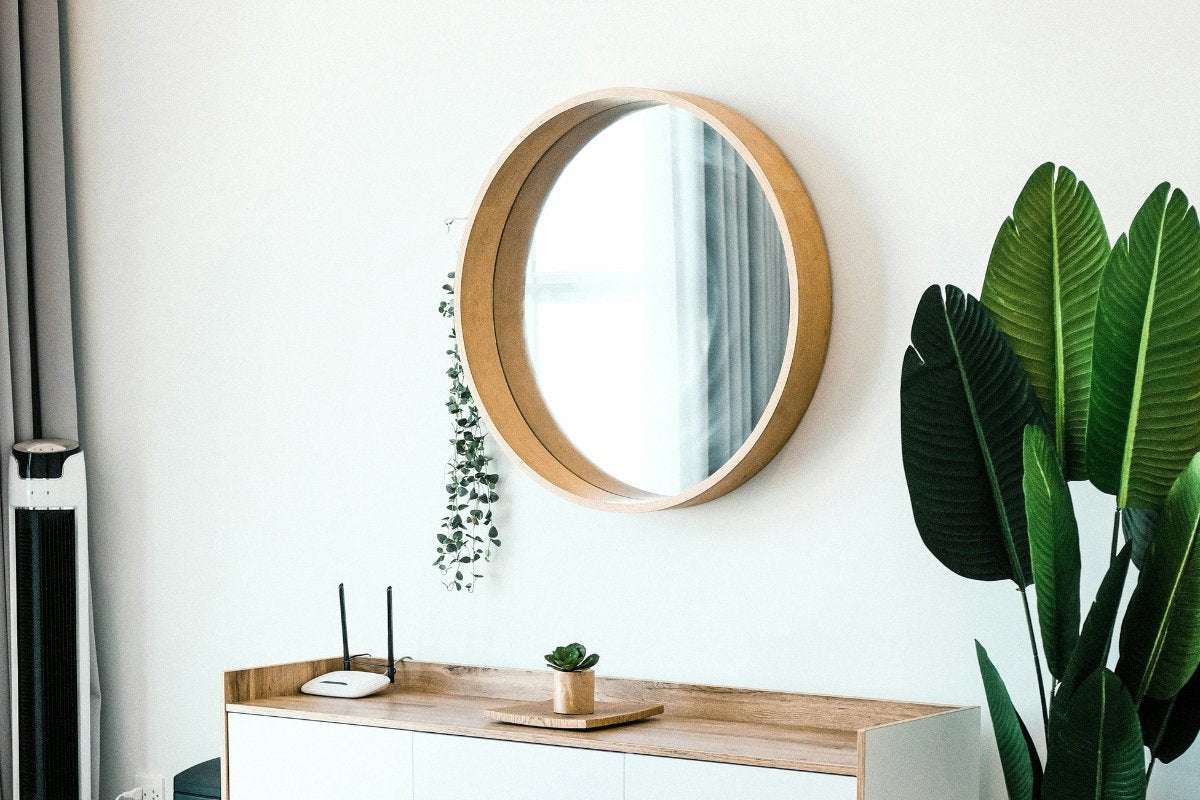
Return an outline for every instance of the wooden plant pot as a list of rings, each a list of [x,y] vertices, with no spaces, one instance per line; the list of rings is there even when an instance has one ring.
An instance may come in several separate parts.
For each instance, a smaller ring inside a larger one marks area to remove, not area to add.
[[[554,671],[554,686],[553,709],[555,713],[567,715],[581,715],[594,713],[595,673],[590,670],[567,672]]]

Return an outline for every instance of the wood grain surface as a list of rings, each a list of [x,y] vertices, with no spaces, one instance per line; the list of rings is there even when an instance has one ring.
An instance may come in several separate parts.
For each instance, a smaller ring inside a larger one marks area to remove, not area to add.
[[[503,740],[856,776],[860,770],[859,733],[865,729],[937,715],[958,707],[607,677],[596,678],[596,702],[663,705],[666,712],[631,725],[590,730],[570,730],[516,726],[487,719],[485,711],[509,703],[543,701],[552,691],[551,672],[404,661],[398,668],[396,685],[367,698],[351,699],[299,695],[301,683],[328,670],[340,668],[340,658],[226,673],[226,711]]]
[[[584,714],[561,714],[555,712],[553,700],[528,702],[497,708],[486,709],[484,713],[488,718],[504,723],[536,727],[562,729],[591,730],[630,723],[664,713],[664,706],[622,702],[596,703],[593,712]]]

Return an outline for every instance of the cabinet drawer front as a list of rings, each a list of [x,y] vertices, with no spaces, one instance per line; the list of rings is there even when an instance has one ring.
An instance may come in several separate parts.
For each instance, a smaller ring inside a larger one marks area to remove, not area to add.
[[[412,756],[412,734],[406,731],[233,713],[229,714],[230,800],[325,800],[342,797],[358,797],[382,800],[412,800],[411,760]]]
[[[627,755],[625,767],[625,800],[767,800],[856,800],[857,783],[855,778],[766,768],[636,755]]]
[[[413,742],[414,800],[462,800],[467,797],[496,800],[622,800],[623,754],[616,753],[434,734],[415,733]]]

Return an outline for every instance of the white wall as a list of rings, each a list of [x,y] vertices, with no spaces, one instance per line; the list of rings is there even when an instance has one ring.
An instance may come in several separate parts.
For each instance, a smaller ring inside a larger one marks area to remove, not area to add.
[[[1094,188],[1114,238],[1157,182],[1170,178],[1200,197],[1197,14],[1185,0],[1120,7],[1090,2],[850,3],[840,0],[748,2],[284,2],[68,2],[74,161],[79,366],[91,479],[94,574],[105,700],[104,794],[110,798],[142,769],[167,775],[218,753],[222,669],[329,655],[338,649],[334,586],[349,585],[353,648],[381,650],[383,586],[396,585],[400,650],[423,659],[534,667],[549,645],[579,638],[600,652],[608,674],[981,704],[972,637],[988,645],[1032,724],[1036,715],[1021,610],[1011,587],[966,582],[945,571],[922,547],[911,521],[898,450],[898,377],[913,307],[927,284],[951,281],[977,292],[993,236],[1031,169],[1048,158],[1070,165]],[[531,118],[574,93],[619,84],[698,92],[733,105],[775,137],[807,183],[826,228],[836,287],[830,362],[810,413],[780,456],[747,487],[698,509],[631,516],[592,512],[553,497],[504,462],[504,545],[475,597],[446,594],[431,567],[446,449],[444,324],[434,310],[458,243],[440,221],[466,213],[492,160]],[[1108,502],[1081,488],[1092,586],[1107,547]],[[1154,798],[1183,798],[1200,778],[1200,754],[1155,771]],[[987,758],[985,798],[1001,797],[998,768]]]

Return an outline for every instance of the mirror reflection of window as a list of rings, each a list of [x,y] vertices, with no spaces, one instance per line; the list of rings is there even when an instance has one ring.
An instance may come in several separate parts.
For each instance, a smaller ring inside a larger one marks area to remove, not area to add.
[[[532,240],[526,277],[525,318],[527,348],[541,394],[559,427],[583,455],[612,477],[644,491],[671,496],[699,483],[720,468],[749,437],[778,381],[788,327],[788,282],[782,241],[772,212],[752,172],[732,146],[699,119],[679,109],[661,106],[629,113],[599,133],[567,165],[545,201]]]

